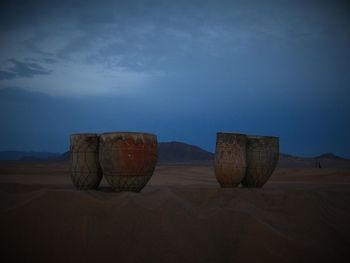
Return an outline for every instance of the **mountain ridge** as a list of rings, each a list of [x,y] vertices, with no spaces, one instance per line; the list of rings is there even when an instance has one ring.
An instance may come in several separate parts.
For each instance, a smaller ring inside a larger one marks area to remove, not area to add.
[[[205,150],[197,146],[177,141],[171,141],[169,142],[162,142],[158,143],[158,163],[194,163],[198,162],[203,163],[212,163],[214,157],[214,153]],[[286,167],[303,168],[310,167],[308,168],[317,167],[350,167],[350,160],[336,155],[332,153],[326,153],[313,157],[300,157],[284,153],[280,153],[278,167]],[[47,161],[68,162],[70,158],[70,152],[68,151],[61,154],[48,152],[1,151],[0,152],[0,160],[36,161]]]
[[[58,153],[50,152],[42,151],[44,152],[38,151],[39,152],[33,151],[18,151],[6,150],[4,151],[0,151],[0,160],[42,160],[53,159],[58,157],[62,154]]]

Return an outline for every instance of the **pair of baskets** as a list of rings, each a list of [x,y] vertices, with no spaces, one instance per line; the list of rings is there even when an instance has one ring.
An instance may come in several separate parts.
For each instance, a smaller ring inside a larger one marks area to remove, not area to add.
[[[100,183],[103,175],[114,191],[133,191],[138,192],[145,186],[152,175],[157,161],[157,137],[152,134],[125,132],[113,132],[115,133],[93,134],[73,134],[70,138],[71,166],[71,178],[74,184],[77,189],[96,189]]]
[[[264,136],[248,135],[236,133],[217,133],[215,160],[215,174],[218,181],[222,187],[236,187],[241,184],[245,187],[262,187],[268,180],[272,174],[277,164],[279,157],[279,138],[271,136]]]

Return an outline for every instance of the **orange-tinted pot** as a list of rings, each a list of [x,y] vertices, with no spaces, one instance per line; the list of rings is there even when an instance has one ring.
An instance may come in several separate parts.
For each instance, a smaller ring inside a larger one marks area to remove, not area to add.
[[[105,133],[100,136],[100,147],[99,158],[103,174],[109,184],[110,184],[114,191],[132,191],[139,192],[147,183],[153,174],[157,160],[157,139],[156,135],[143,133],[125,132],[115,132],[111,133]]]

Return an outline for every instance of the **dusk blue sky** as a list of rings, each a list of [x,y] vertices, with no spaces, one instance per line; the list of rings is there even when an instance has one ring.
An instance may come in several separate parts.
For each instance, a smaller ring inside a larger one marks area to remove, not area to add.
[[[349,1],[260,1],[130,1],[4,1],[0,5],[0,150],[67,151],[69,134],[79,132],[140,131],[156,133],[159,141],[181,141],[197,145],[211,151],[215,149],[216,132],[225,131],[280,136],[281,152],[311,157],[328,151],[350,158],[350,8]]]

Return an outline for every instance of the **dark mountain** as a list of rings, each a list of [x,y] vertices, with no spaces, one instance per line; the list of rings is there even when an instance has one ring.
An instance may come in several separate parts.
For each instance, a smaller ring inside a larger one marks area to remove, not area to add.
[[[316,157],[313,158],[322,159],[328,159],[343,160],[347,160],[343,158],[332,153],[327,153],[320,155]]]
[[[317,167],[326,168],[349,168],[350,166],[350,160],[337,156],[331,153],[327,153],[314,157],[299,157],[286,154],[280,154],[280,156],[278,164],[279,167],[288,168],[319,168]]]
[[[210,163],[214,158],[214,154],[204,150],[199,147],[180,142],[174,142],[163,142],[158,144],[158,163],[184,163],[203,162]],[[320,166],[323,168],[350,168],[350,160],[337,156],[331,153],[326,153],[319,156],[310,158],[293,156],[288,154],[281,153],[279,158],[278,167],[285,168],[316,168]],[[68,162],[70,158],[70,152],[68,151],[62,154],[46,152],[32,152],[10,151],[0,152],[0,160],[10,160],[33,161],[40,161],[44,160],[49,161]]]
[[[0,151],[0,160],[33,160],[45,160],[58,157],[61,154],[49,152],[35,152],[15,151]]]
[[[67,151],[65,152],[59,156],[54,159],[57,161],[69,161],[70,159],[70,151]]]
[[[164,142],[158,144],[158,162],[181,162],[202,161],[209,161],[214,159],[214,154],[210,152],[204,150],[196,146],[174,141],[175,142]]]
[[[279,157],[280,155],[280,158],[297,158],[295,156],[288,154],[284,153],[280,153]]]

